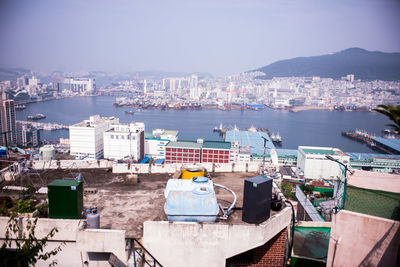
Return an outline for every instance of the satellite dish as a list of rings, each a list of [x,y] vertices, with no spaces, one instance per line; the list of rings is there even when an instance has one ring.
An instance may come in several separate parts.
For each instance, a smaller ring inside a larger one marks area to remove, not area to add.
[[[272,163],[277,166],[278,166],[278,157],[277,153],[275,149],[271,149],[271,153],[270,151]]]

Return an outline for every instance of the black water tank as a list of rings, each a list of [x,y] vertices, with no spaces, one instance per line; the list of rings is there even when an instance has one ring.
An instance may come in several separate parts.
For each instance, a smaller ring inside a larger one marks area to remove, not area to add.
[[[247,223],[258,224],[266,220],[270,217],[270,213],[272,192],[272,179],[261,176],[257,176],[245,180],[244,185],[243,207],[242,216],[242,220]]]

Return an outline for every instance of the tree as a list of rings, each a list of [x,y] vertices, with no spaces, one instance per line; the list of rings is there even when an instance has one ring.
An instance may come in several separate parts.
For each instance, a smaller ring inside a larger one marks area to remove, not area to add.
[[[400,105],[395,106],[395,105],[390,104],[388,105],[378,105],[378,107],[374,109],[373,110],[385,115],[386,116],[392,121],[395,123],[393,124],[387,124],[387,126],[391,127],[395,132],[396,134],[400,134]]]
[[[282,182],[281,185],[281,191],[283,195],[287,198],[295,198],[295,193],[291,192],[293,191],[293,187],[290,183],[284,182]]]
[[[36,264],[38,260],[47,260],[51,257],[56,255],[64,244],[64,242],[52,250],[47,252],[43,252],[48,240],[54,236],[59,231],[55,227],[43,238],[40,239],[35,236],[35,231],[38,219],[38,218],[33,219],[31,218],[27,220],[26,229],[21,229],[22,225],[19,221],[23,219],[17,216],[14,212],[8,221],[5,234],[5,240],[0,249],[0,266],[32,266]],[[54,260],[48,266],[53,266],[58,263]]]

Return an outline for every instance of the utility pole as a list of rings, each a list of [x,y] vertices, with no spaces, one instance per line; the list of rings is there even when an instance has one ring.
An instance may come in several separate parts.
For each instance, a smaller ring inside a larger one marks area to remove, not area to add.
[[[264,136],[260,136],[263,138],[264,144],[263,160],[262,167],[262,175],[264,175],[265,169],[265,165],[266,149],[266,144],[267,140]]]

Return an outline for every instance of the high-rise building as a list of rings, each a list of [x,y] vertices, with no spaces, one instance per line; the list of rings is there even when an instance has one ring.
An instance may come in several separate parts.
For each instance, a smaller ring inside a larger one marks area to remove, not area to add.
[[[174,78],[170,78],[169,82],[170,80],[169,90],[170,88],[170,94],[173,95],[176,93],[176,80]]]
[[[86,93],[90,94],[95,92],[96,88],[95,79],[89,78],[65,78],[62,83],[58,83],[58,91],[69,90],[73,92],[80,93]]]
[[[147,92],[147,82],[145,79],[143,82],[143,93],[146,94]]]
[[[200,94],[198,86],[198,76],[196,74],[192,74],[190,78],[190,99],[198,100],[200,96]]]
[[[144,123],[138,122],[127,124],[112,124],[109,130],[105,131],[103,136],[104,138],[104,158],[117,160],[127,158],[125,159],[131,158],[135,161],[139,161],[140,159],[144,158],[144,133],[145,127]]]
[[[0,145],[6,146],[15,145],[17,144],[17,137],[16,120],[15,113],[14,100],[6,99],[6,94],[3,92],[0,97],[1,106],[0,109],[0,120],[1,128],[0,141]]]
[[[17,129],[18,135],[17,142],[18,146],[27,147],[38,147],[40,144],[40,131],[38,130],[34,127],[33,126],[20,123],[17,123]]]
[[[93,115],[95,116],[90,116],[89,120],[85,120],[69,127],[70,139],[70,154],[77,157],[78,159],[82,159],[86,158],[91,159],[99,159],[103,158],[104,152],[104,148],[103,133],[111,129],[111,125],[119,123],[119,119],[114,117],[101,117],[98,115]]]

